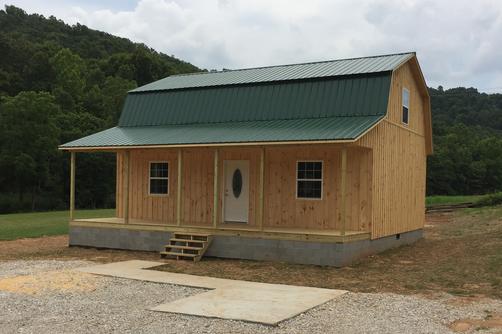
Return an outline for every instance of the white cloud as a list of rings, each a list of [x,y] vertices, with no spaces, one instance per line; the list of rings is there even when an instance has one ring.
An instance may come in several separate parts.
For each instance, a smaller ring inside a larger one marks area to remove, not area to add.
[[[124,10],[107,8],[105,2],[89,7],[88,3],[74,0],[69,4],[59,0],[45,3],[43,7],[32,1],[18,1],[18,5],[30,12],[34,11],[49,15],[53,14],[70,23],[79,22],[93,28],[141,42],[162,52],[174,55],[204,68],[234,68],[330,59],[399,52],[412,50],[417,52],[429,85],[436,86],[440,84],[447,87],[474,86],[491,91],[502,84],[502,45],[500,37],[502,33],[502,1],[478,0],[438,1],[424,0],[318,0],[300,1],[278,0],[140,0],[136,5]]]

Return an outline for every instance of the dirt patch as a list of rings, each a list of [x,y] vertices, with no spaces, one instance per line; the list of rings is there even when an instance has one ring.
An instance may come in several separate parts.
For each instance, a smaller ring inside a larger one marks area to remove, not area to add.
[[[478,303],[485,302],[489,300],[487,297],[483,296],[453,296],[453,297],[447,300],[447,303],[451,305],[458,306],[467,306]]]
[[[65,270],[61,271],[44,272],[31,275],[25,275],[0,279],[0,291],[5,291],[15,293],[19,293],[31,295],[36,295],[46,293],[61,293],[84,292],[94,291],[100,283],[100,278],[94,275],[80,272],[73,270]]]
[[[489,313],[484,319],[464,319],[458,320],[449,325],[449,328],[455,332],[468,332],[473,330],[480,331],[478,330],[502,329],[502,314],[493,314]]]
[[[103,263],[135,259],[150,260],[160,261],[158,253],[152,252],[114,250],[77,247],[68,247],[68,236],[56,236],[37,238],[29,238],[10,241],[0,241],[0,261],[13,260],[30,260],[53,259],[76,260],[86,260]]]

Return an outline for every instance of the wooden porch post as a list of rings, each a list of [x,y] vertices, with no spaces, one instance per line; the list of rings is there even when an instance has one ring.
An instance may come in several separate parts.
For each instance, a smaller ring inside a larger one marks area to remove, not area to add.
[[[342,147],[341,158],[341,206],[340,210],[341,214],[341,235],[345,237],[346,229],[346,185],[347,163],[347,149],[345,146],[343,149]]]
[[[214,190],[213,207],[213,227],[215,228],[217,227],[218,211],[218,181],[219,153],[217,147],[214,152],[214,184],[213,186]]]
[[[70,206],[69,211],[70,217],[70,221],[73,221],[74,217],[75,203],[75,152],[71,150],[70,167]]]
[[[176,221],[178,226],[181,226],[181,216],[182,202],[181,204],[182,198],[182,171],[183,165],[182,161],[183,157],[183,153],[182,148],[178,149],[178,164],[177,169],[178,167],[177,174],[177,200],[176,217]]]
[[[127,224],[129,223],[129,204],[130,182],[130,152],[131,151],[127,150],[124,155],[125,160],[124,165],[124,176],[123,174],[124,182],[124,188],[123,195],[124,205],[123,203],[124,209],[124,223]]]
[[[261,148],[260,164],[259,193],[259,218],[258,223],[260,231],[261,230],[263,230],[264,208],[264,183],[265,161],[265,147]]]

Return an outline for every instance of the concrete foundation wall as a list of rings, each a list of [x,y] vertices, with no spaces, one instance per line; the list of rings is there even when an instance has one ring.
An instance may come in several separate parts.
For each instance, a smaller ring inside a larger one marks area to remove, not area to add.
[[[169,232],[155,231],[143,231],[123,229],[109,228],[75,227],[70,226],[69,237],[69,242],[70,246],[86,246],[100,248],[149,251],[161,251],[169,239],[171,234]]]
[[[395,235],[374,240],[366,240],[341,243],[312,242],[308,241],[278,240],[262,239],[233,236],[215,236],[211,245],[205,254],[208,256],[242,259],[279,261],[294,263],[334,266],[339,267],[349,265],[360,258],[392,248],[413,243],[422,237],[422,230],[418,230],[401,234],[398,240]]]
[[[264,239],[236,236],[213,236],[213,241],[206,253],[207,256],[241,259],[281,261],[293,263],[335,266],[339,267],[349,265],[360,258],[392,248],[413,243],[422,237],[423,231],[417,230],[400,234],[399,238],[395,235],[373,240],[364,240],[345,243],[334,243],[303,241]],[[169,232],[83,227],[70,227],[70,246],[88,246],[100,248],[106,248],[151,251],[160,251],[170,238]]]

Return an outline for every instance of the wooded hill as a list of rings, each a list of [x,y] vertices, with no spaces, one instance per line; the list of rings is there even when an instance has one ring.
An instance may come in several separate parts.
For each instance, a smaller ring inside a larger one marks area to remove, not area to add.
[[[79,25],[70,26],[52,16],[48,18],[35,14],[29,15],[21,9],[13,6],[6,6],[0,14],[0,212],[55,209],[67,208],[68,197],[68,155],[56,149],[60,144],[116,125],[126,92],[135,87],[173,74],[200,71],[197,67],[139,44]],[[109,207],[114,205],[114,172],[115,159],[113,154],[82,154],[78,156],[77,181],[77,207]]]
[[[502,94],[490,94],[480,93],[474,88],[458,88],[443,90],[441,86],[436,89],[430,88],[433,127],[434,155],[428,158],[427,194],[432,195],[459,195],[482,194],[502,191]]]
[[[7,6],[0,15],[0,212],[60,209],[67,209],[68,193],[68,155],[56,149],[60,144],[115,125],[118,119],[126,92],[133,88],[173,74],[200,71],[197,67],[139,44],[79,25],[70,26],[53,17],[45,18],[38,14],[28,15],[20,8]],[[427,194],[471,194],[502,191],[502,94],[482,94],[473,88],[459,88],[447,90],[431,89],[435,155],[429,158]],[[77,164],[77,208],[113,207],[115,187],[114,154],[79,154]]]

